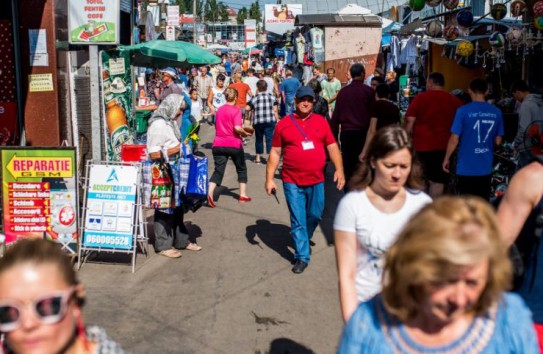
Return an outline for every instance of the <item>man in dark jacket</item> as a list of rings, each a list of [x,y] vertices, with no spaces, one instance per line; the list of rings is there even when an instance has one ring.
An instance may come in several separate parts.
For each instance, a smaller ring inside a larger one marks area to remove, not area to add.
[[[346,180],[348,181],[352,175],[359,161],[359,156],[364,146],[368,128],[370,121],[369,107],[375,101],[374,92],[371,87],[364,84],[365,72],[364,66],[359,63],[354,63],[350,69],[350,74],[352,78],[352,83],[346,86],[339,91],[336,101],[335,109],[332,116],[331,125],[334,136],[339,138],[343,160],[344,170]]]

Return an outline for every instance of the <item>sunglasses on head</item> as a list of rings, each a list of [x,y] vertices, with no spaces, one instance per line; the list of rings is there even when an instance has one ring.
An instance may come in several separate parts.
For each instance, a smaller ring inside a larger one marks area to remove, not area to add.
[[[56,294],[41,297],[31,302],[25,303],[17,301],[0,301],[0,332],[9,332],[15,330],[19,327],[23,310],[26,307],[31,307],[33,313],[42,324],[54,324],[60,321],[64,316],[66,312],[68,303],[71,299],[75,292],[76,287],[72,287],[67,290]]]

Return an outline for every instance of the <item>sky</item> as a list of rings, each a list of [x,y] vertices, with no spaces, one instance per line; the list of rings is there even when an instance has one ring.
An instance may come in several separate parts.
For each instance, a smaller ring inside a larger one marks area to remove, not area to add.
[[[249,8],[251,4],[255,1],[253,0],[222,0],[227,6],[237,11],[238,10],[242,8],[244,6],[247,8]],[[276,4],[278,0],[259,0],[259,2],[261,6],[261,10],[264,10],[264,4]]]

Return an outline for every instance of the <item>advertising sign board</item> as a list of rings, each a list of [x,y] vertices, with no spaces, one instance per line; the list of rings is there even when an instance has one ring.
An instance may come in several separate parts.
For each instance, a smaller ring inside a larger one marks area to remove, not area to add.
[[[120,4],[119,0],[70,0],[68,3],[68,21],[69,43],[74,44],[119,44]]]
[[[265,30],[279,34],[284,34],[288,30],[294,29],[294,25],[296,16],[302,14],[302,4],[266,4],[265,9],[264,22]]]
[[[129,250],[133,248],[134,244],[133,240],[134,234],[136,196],[139,172],[136,166],[104,165],[95,164],[90,166],[88,186],[86,197],[86,210],[84,224],[84,228],[81,245],[86,248],[107,249],[116,249]]]
[[[61,243],[66,246],[77,243],[77,181],[75,148],[3,148],[1,152],[4,231],[7,244],[22,238],[47,238]]]

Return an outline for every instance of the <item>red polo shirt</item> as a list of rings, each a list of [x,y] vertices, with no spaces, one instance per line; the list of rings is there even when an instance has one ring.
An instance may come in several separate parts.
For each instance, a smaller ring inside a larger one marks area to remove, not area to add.
[[[325,150],[327,146],[336,142],[334,138],[329,125],[325,118],[317,114],[313,113],[305,120],[300,120],[295,113],[293,118],[298,125],[298,128],[289,116],[285,116],[277,125],[275,129],[272,141],[272,147],[281,147],[283,156],[282,178],[284,182],[293,183],[299,186],[309,186],[324,182],[324,170],[326,162],[326,154]],[[309,141],[313,142],[314,148],[304,150],[302,143],[305,140],[304,133]]]
[[[407,110],[405,117],[412,116],[416,118],[413,128],[413,143],[416,151],[423,151],[446,150],[452,124],[456,111],[463,104],[459,99],[445,91],[434,90],[430,90],[417,95],[410,104]]]

